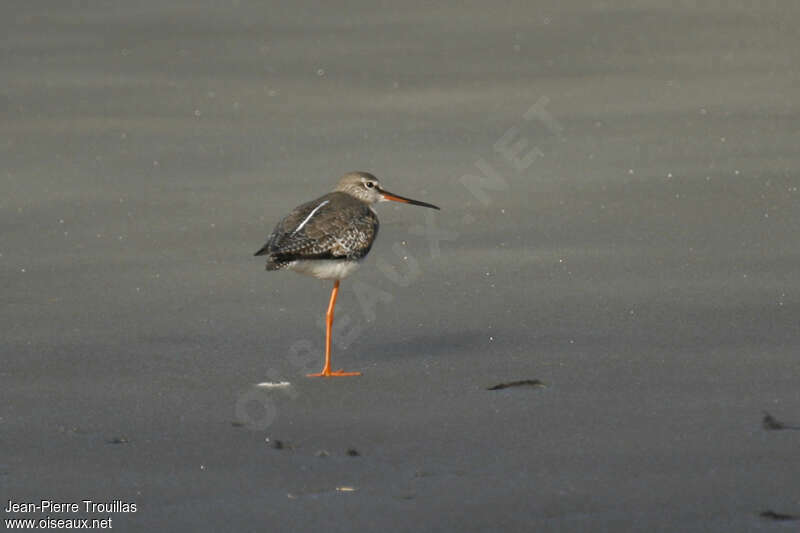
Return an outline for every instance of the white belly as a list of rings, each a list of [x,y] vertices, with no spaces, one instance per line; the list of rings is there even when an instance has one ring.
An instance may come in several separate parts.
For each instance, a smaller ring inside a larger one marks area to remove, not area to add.
[[[360,265],[359,261],[336,260],[299,260],[291,263],[288,268],[298,273],[314,276],[319,279],[334,280],[340,280],[345,278],[357,269]]]

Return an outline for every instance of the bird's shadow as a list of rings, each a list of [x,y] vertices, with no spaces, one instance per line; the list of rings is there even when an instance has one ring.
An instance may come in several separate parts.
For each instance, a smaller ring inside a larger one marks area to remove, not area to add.
[[[504,334],[502,342],[495,340],[494,333],[483,330],[468,330],[438,334],[408,335],[398,339],[372,341],[363,345],[363,353],[380,353],[390,358],[400,357],[407,358],[410,354],[422,357],[434,356],[447,353],[472,351],[483,346],[488,353],[503,345],[516,342],[528,342],[532,339],[510,338]]]

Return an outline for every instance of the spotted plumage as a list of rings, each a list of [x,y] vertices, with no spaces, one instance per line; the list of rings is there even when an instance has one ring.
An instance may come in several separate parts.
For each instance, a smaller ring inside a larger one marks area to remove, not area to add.
[[[267,255],[266,270],[278,270],[291,267],[294,262],[301,260],[333,260],[356,261],[364,258],[370,250],[379,229],[379,222],[375,213],[369,205],[343,192],[335,191],[313,201],[300,205],[278,223],[265,244],[255,255]]]

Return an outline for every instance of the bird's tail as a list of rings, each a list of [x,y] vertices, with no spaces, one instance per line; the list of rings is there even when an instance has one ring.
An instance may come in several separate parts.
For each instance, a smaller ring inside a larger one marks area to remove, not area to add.
[[[268,256],[266,265],[265,267],[267,271],[273,271],[280,270],[286,268],[289,264],[288,262],[277,259],[273,256]]]

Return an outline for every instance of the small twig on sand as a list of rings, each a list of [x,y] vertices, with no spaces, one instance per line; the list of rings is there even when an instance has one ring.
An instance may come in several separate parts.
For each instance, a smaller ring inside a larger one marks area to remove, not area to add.
[[[509,382],[501,383],[487,388],[487,390],[499,390],[508,388],[513,387],[525,386],[544,387],[546,386],[543,382],[537,379],[529,379],[525,380],[521,380]]]
[[[764,410],[764,415],[762,419],[762,427],[766,430],[800,430],[800,426],[788,425],[776,419],[770,414]]]
[[[778,521],[791,521],[800,520],[800,516],[788,514],[778,513],[774,511],[770,510],[765,510],[758,515],[762,518]]]

